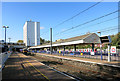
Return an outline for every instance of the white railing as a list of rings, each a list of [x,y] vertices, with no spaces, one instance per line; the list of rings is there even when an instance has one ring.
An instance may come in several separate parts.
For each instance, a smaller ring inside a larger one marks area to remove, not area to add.
[[[11,54],[11,51],[10,53],[6,52],[2,53],[0,55],[0,72],[4,66],[4,64]]]

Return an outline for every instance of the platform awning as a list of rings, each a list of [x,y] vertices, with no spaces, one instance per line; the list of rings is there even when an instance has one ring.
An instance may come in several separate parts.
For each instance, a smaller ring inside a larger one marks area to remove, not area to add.
[[[100,39],[98,35],[94,33],[90,33],[88,34],[87,34],[80,36],[70,38],[62,40],[62,41],[57,42],[53,42],[52,46],[54,46],[52,47],[63,46],[73,45],[82,44],[90,44],[94,43],[95,44],[100,43]],[[44,48],[49,47],[52,45],[48,44],[45,44],[47,45],[42,45],[31,47],[28,49],[35,48]]]

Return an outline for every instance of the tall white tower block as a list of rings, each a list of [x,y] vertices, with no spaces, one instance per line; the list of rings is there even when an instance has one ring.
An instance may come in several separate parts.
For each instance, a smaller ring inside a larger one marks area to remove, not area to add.
[[[24,39],[23,37],[25,45],[28,46],[35,46],[40,45],[40,22],[26,21],[23,28],[23,35]]]

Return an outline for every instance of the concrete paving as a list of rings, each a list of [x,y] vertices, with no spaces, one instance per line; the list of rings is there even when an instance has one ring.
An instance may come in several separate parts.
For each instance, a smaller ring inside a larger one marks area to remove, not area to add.
[[[62,81],[65,80],[69,80],[73,81],[76,80],[76,79],[70,76],[66,76],[63,74],[61,74],[47,67],[43,64],[34,59],[33,59],[28,56],[24,55],[20,53],[15,53],[11,54],[11,55],[5,63],[5,66],[2,71],[2,77],[3,81],[5,79],[29,79],[33,80],[36,79],[41,80],[39,79],[51,81],[52,80]]]

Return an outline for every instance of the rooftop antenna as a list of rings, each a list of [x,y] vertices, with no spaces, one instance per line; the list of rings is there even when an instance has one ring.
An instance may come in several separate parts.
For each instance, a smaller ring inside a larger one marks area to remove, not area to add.
[[[32,21],[31,18],[30,21]]]

